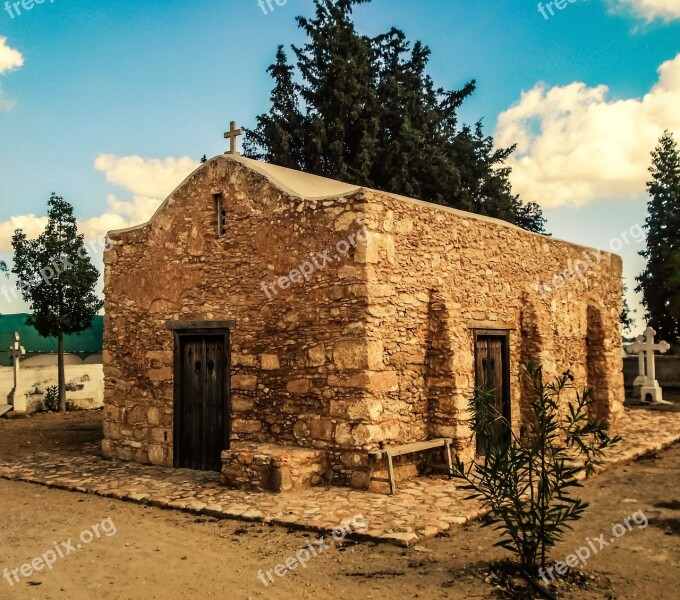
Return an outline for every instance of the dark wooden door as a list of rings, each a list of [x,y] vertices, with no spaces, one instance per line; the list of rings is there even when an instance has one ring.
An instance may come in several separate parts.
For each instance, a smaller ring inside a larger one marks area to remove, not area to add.
[[[174,442],[176,467],[208,471],[219,471],[221,467],[221,452],[228,447],[228,361],[226,340],[224,335],[182,335],[178,337],[178,354],[179,372],[177,376],[175,406],[175,435]]]
[[[475,342],[476,387],[491,392],[493,399],[493,406],[495,410],[491,411],[490,439],[485,439],[479,435],[477,439],[477,453],[482,455],[490,442],[495,445],[508,443],[510,439],[510,430],[508,425],[511,421],[510,391],[509,378],[509,353],[508,336],[504,334],[476,334]],[[496,418],[500,414],[504,418]]]

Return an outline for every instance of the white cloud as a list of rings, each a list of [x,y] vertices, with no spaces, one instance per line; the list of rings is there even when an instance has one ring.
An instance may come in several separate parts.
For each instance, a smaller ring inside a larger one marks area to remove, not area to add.
[[[6,96],[1,86],[0,88],[0,111],[9,111],[13,109],[17,102]]]
[[[168,157],[164,159],[147,159],[137,156],[120,157],[110,154],[100,154],[95,161],[95,169],[105,172],[108,181],[132,192],[133,194],[155,198],[164,198],[171,193],[176,186],[199,165],[187,156],[180,158]]]
[[[105,172],[107,180],[132,193],[132,199],[122,200],[115,195],[108,195],[107,200],[107,209],[100,215],[78,221],[79,232],[83,233],[87,242],[95,242],[109,231],[139,225],[148,221],[165,198],[199,165],[189,158],[144,159],[137,156],[119,157],[108,154],[100,154],[95,161],[95,169]],[[38,236],[45,226],[48,218],[31,214],[13,217],[0,223],[0,252],[11,252],[11,238],[16,228],[22,228],[29,238]]]
[[[6,252],[11,251],[11,239],[15,230],[19,228],[23,229],[26,234],[29,238],[37,237],[44,229],[47,223],[47,217],[38,217],[32,213],[28,215],[14,216],[5,221],[0,222],[0,252]]]
[[[22,55],[19,51],[12,48],[7,45],[7,38],[0,35],[0,75],[11,70],[20,68],[24,63],[24,59]],[[8,111],[15,107],[16,102],[6,96],[0,85],[0,111]]]
[[[644,193],[649,174],[650,154],[665,128],[680,133],[680,54],[659,67],[659,80],[643,98],[609,99],[609,88],[603,85],[592,88],[577,82],[568,85],[549,88],[544,84],[539,84],[529,91],[523,93],[519,102],[499,116],[495,138],[500,147],[518,143],[518,150],[507,163],[514,169],[511,178],[514,188],[525,200],[538,202],[544,206],[554,206],[568,203],[583,204],[598,198],[635,198]]]
[[[610,4],[616,8],[624,8],[632,10],[633,13],[649,22],[658,19],[669,21],[676,19],[680,19],[680,2],[677,0],[610,0]]]
[[[20,52],[8,46],[6,37],[0,36],[0,74],[15,69],[20,68],[24,63],[24,58]]]

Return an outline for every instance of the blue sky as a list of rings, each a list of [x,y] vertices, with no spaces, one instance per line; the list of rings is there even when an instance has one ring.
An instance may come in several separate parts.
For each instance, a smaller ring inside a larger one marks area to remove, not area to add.
[[[217,155],[226,149],[222,135],[231,119],[250,127],[258,113],[267,111],[271,82],[266,72],[278,44],[304,43],[294,16],[311,12],[312,0],[290,0],[265,15],[256,0],[168,0],[153,2],[121,0],[48,0],[12,16],[0,6],[0,258],[10,259],[8,239],[15,225],[39,228],[49,194],[54,190],[71,202],[91,239],[104,229],[142,220],[159,200],[172,189],[203,155]],[[355,10],[358,30],[371,35],[395,26],[432,48],[431,74],[439,86],[455,89],[474,77],[479,90],[461,111],[463,119],[472,123],[481,117],[500,143],[521,143],[514,163],[516,188],[525,198],[540,200],[549,219],[548,229],[559,238],[608,249],[610,241],[645,219],[644,182],[649,153],[664,127],[680,133],[680,3],[674,0],[557,0],[567,5],[546,20],[533,0],[376,0]],[[635,254],[642,246],[636,242],[621,249],[630,282],[643,265]],[[0,296],[3,313],[22,308]]]

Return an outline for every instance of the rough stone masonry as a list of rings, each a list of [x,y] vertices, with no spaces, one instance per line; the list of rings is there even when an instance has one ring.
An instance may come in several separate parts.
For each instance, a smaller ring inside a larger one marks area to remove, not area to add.
[[[234,486],[282,490],[328,483],[365,486],[369,449],[450,436],[457,452],[466,457],[475,450],[466,421],[468,404],[476,383],[475,332],[501,332],[508,336],[510,414],[514,428],[519,428],[527,406],[519,365],[531,357],[541,361],[549,377],[570,367],[578,383],[595,388],[598,414],[613,426],[624,407],[619,315],[623,284],[621,258],[604,252],[597,268],[544,296],[531,286],[563,272],[582,257],[585,248],[521,230],[508,223],[285,169],[232,155],[216,157],[200,167],[167,199],[147,225],[110,234],[111,248],[105,253],[105,417],[103,451],[106,457],[172,466],[178,457],[172,442],[181,416],[173,413],[178,400],[176,342],[169,324],[176,322],[234,322],[229,334],[227,432],[222,449],[223,483]],[[261,285],[289,274],[316,253],[331,249],[363,228],[368,238],[306,278],[266,296]],[[414,475],[419,456],[399,466],[403,476]]]

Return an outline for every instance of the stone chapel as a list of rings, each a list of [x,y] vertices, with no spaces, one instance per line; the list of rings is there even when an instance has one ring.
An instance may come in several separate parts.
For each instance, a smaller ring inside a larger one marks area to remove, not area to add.
[[[468,402],[476,386],[491,385],[513,428],[519,429],[526,412],[526,395],[521,374],[522,361],[538,359],[549,376],[571,369],[578,384],[595,389],[598,414],[612,426],[623,409],[621,330],[622,265],[620,257],[602,252],[584,268],[584,256],[597,254],[583,247],[519,229],[512,224],[384,192],[359,187],[228,154],[202,164],[163,203],[148,224],[110,233],[111,244],[105,255],[105,325],[103,358],[105,377],[104,455],[117,459],[222,472],[223,484],[248,488],[286,490],[323,484],[367,486],[369,451],[392,445],[450,437],[454,451],[465,458],[476,450],[467,424]],[[396,466],[402,478],[416,474],[418,455]],[[556,282],[549,290],[540,282]]]

